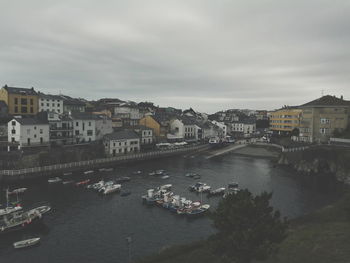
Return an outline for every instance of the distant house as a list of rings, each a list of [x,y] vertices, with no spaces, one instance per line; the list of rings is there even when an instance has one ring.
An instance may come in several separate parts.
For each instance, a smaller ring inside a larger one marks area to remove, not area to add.
[[[85,112],[86,104],[86,103],[79,99],[69,97],[69,96],[64,95],[60,95],[60,96],[63,100],[63,112],[66,113],[72,113],[74,112],[79,113]]]
[[[4,100],[8,108],[8,113],[11,115],[36,115],[38,112],[38,93],[32,88],[26,88],[10,87],[6,85],[0,90],[0,100]]]
[[[76,112],[71,114],[73,122],[73,130],[76,143],[81,143],[94,141],[102,139],[104,135],[111,133],[113,131],[111,119],[104,115],[103,116],[86,113],[78,113]]]
[[[35,118],[15,118],[8,122],[8,142],[12,144],[17,144],[21,147],[28,146],[41,146],[48,145],[50,140],[49,135],[49,122],[45,121]]]
[[[251,118],[250,118],[239,121],[235,121],[228,124],[229,129],[229,133],[232,135],[236,134],[239,135],[247,136],[255,133],[256,131],[256,123],[255,119]]]
[[[49,95],[39,92],[39,103],[38,108],[39,106],[39,112],[44,112],[42,111],[51,112],[55,112],[61,114],[63,114],[64,110],[63,103],[63,99],[61,96],[55,95]]]
[[[123,104],[119,106],[114,108],[114,113],[113,117],[122,119],[123,125],[123,127],[131,127],[139,125],[139,122],[142,117],[142,116],[137,105]]]
[[[137,126],[133,128],[135,132],[139,135],[140,139],[141,146],[151,145],[155,143],[153,131],[152,129],[145,126]]]
[[[136,153],[140,151],[140,139],[138,134],[131,130],[123,130],[115,132],[105,135],[103,139],[103,144],[105,148],[105,152],[107,156],[115,156],[130,153]]]
[[[153,129],[155,136],[159,139],[157,140],[162,140],[166,139],[166,137],[169,131],[170,127],[170,121],[177,116],[165,113],[158,113],[154,115],[150,115],[144,116],[141,120],[140,118],[139,124]]]
[[[227,135],[227,127],[224,122],[220,122],[213,120],[212,123],[218,127],[219,127],[220,131],[219,137],[221,138],[225,138]]]

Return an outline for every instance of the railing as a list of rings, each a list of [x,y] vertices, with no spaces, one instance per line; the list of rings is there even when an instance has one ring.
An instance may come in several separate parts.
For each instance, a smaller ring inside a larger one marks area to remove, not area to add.
[[[113,157],[82,161],[76,162],[67,163],[38,167],[28,168],[16,170],[1,170],[0,175],[11,176],[31,174],[36,173],[40,173],[52,171],[62,170],[87,166],[99,165],[123,161],[149,159],[162,156],[166,156],[189,151],[195,150],[207,147],[209,145],[199,145],[195,146],[186,146],[181,148],[173,149],[162,150],[144,153],[139,153],[127,155],[122,155]]]

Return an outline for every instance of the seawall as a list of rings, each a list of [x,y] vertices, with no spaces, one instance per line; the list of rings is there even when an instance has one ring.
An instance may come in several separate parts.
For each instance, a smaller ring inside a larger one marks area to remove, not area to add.
[[[0,182],[7,182],[31,179],[52,176],[61,174],[65,172],[72,171],[94,169],[111,166],[115,166],[123,163],[127,163],[137,161],[161,158],[183,154],[195,151],[201,151],[207,149],[209,149],[209,145],[203,145],[189,146],[181,148],[149,152],[145,153],[141,153],[105,158],[75,162],[66,163],[35,167],[21,169],[15,170],[0,170]]]

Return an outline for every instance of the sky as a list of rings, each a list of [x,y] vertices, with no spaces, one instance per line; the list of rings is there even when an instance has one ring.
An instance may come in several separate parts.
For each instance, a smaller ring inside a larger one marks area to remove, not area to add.
[[[264,109],[271,110],[286,105],[299,105],[327,94],[341,96],[350,100],[350,0],[307,0],[171,0],[126,0],[107,0],[101,1],[93,0],[0,0],[0,86],[33,87],[37,90],[51,94],[61,93],[75,97],[81,97],[92,100],[109,97],[137,101],[151,101],[160,106],[170,106],[184,109],[191,107],[199,111],[211,113],[221,110],[235,108]]]

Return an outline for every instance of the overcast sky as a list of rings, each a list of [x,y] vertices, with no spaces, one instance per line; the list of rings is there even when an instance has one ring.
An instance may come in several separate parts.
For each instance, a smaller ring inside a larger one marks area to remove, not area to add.
[[[56,94],[60,92],[72,96],[94,99],[109,97],[138,101],[152,101],[157,105],[184,108],[192,107],[197,110],[211,113],[219,110],[231,108],[271,109],[286,105],[298,105],[314,99],[324,94],[341,95],[350,100],[350,1],[310,0],[271,1],[257,0],[199,0],[195,1],[111,0],[96,1],[82,0],[17,0],[0,0],[0,75],[1,85],[32,87],[43,92]]]

